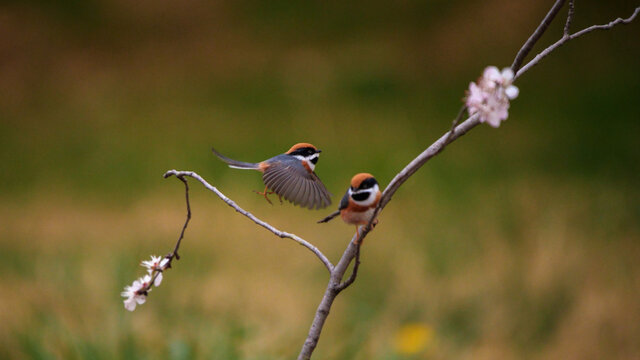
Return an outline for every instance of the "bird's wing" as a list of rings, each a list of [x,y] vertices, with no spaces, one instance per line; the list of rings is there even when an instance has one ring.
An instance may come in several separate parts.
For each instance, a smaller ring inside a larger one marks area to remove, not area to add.
[[[349,191],[347,190],[341,200],[338,211],[339,210],[342,210],[348,207],[349,203]]]
[[[330,194],[315,173],[308,171],[301,163],[298,159],[279,156],[269,160],[263,175],[263,180],[266,186],[277,194],[283,197],[287,200],[297,205],[311,209],[315,208],[318,209],[327,207],[331,203]]]

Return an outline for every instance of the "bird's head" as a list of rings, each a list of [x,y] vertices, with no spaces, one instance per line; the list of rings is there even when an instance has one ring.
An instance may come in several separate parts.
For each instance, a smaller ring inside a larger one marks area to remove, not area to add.
[[[290,148],[286,153],[287,154],[295,157],[302,161],[306,161],[308,165],[311,169],[313,171],[318,161],[319,155],[321,150],[317,149],[314,145],[307,143],[297,143]]]
[[[377,180],[370,173],[359,173],[352,177],[351,181],[351,185],[348,191],[350,196],[356,204],[363,206],[370,206],[378,199],[379,187]]]

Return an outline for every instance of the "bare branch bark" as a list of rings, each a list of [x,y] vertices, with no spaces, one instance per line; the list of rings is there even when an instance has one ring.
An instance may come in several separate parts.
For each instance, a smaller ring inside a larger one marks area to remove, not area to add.
[[[586,28],[571,35],[569,40],[574,39],[595,30],[609,30],[615,26],[621,24],[628,24],[632,22],[637,16],[640,12],[640,6],[636,7],[632,15],[625,19],[619,17],[616,19],[606,24],[598,25],[594,25]]]
[[[356,250],[354,266],[352,270],[352,273],[348,279],[341,283],[337,286],[337,291],[340,292],[350,286],[355,280],[356,279],[360,263],[360,257],[362,242],[356,242]]]
[[[515,72],[517,72],[525,58],[533,48],[534,46],[544,33],[563,6],[566,0],[557,0],[547,14],[540,24],[532,34],[527,40],[521,48],[517,54],[510,68]]]
[[[181,242],[184,237],[185,231],[191,218],[191,211],[189,197],[189,189],[187,180],[182,176],[177,176],[177,178],[183,182],[185,186],[185,193],[187,213],[186,220],[181,231],[179,238],[177,241],[173,251],[166,256],[169,260],[168,267],[170,267],[172,260],[174,256],[178,261],[180,258],[178,252]]]
[[[382,197],[371,222],[375,220],[377,213],[384,208],[391,199],[393,195],[402,184],[430,159],[444,150],[446,146],[461,136],[465,134],[480,123],[477,114],[468,118],[458,126],[453,131],[443,135],[419,155],[413,160],[402,170],[395,176],[382,193]]]
[[[629,24],[635,19],[640,12],[640,7],[636,7],[632,15],[627,18],[618,18],[606,24],[591,26],[570,35],[566,32],[562,38],[557,41],[553,44],[546,48],[538,54],[529,62],[517,71],[514,68],[515,75],[514,80],[518,78],[527,71],[529,70],[552,52],[571,40],[575,39],[593,31],[598,30],[609,30],[615,26],[621,24]],[[569,14],[573,14],[571,10]]]
[[[571,23],[574,15],[574,0],[570,0],[569,3],[569,8],[565,25],[563,32],[564,36],[569,35]]]
[[[294,241],[308,249],[315,254],[318,258],[325,266],[330,273],[331,273],[334,267],[332,263],[328,259],[319,249],[307,241],[294,234],[279,230],[268,223],[256,217],[256,216],[240,207],[232,200],[227,197],[215,187],[209,184],[209,183],[196,173],[192,171],[184,171],[170,170],[165,173],[164,176],[166,178],[174,175],[180,178],[187,176],[195,179],[202,183],[207,189],[213,192],[231,207],[257,224],[270,231],[281,238],[288,238]]]
[[[297,360],[306,360],[310,359],[313,352],[317,346],[322,329],[336,296],[346,287],[340,289],[340,283],[347,270],[349,265],[359,251],[359,246],[357,243],[357,234],[355,234],[345,250],[341,258],[332,272],[326,289],[323,297],[317,309],[311,326],[308,335],[298,356]]]
[[[187,214],[185,222],[183,225],[181,232],[172,252],[168,253],[164,258],[168,260],[164,268],[153,271],[151,279],[148,283],[139,290],[140,293],[147,295],[155,283],[157,278],[165,269],[171,268],[173,259],[180,260],[178,252],[187,227],[191,218],[191,213],[189,195],[189,189],[187,180],[183,176],[179,175],[176,177],[181,181],[182,181],[185,187],[185,194]],[[167,176],[165,173],[165,179]]]
[[[456,127],[462,119],[464,115],[467,110],[467,106],[463,105],[459,111],[458,114],[454,120],[453,120],[451,128],[445,141],[448,144],[451,140],[452,142],[452,136],[454,135]]]

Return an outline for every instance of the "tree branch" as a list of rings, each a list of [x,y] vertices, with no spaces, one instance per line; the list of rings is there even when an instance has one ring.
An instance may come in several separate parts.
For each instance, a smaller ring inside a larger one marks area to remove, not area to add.
[[[181,175],[177,175],[177,178],[182,181],[185,186],[185,194],[187,214],[185,222],[182,228],[181,232],[172,252],[168,253],[164,258],[167,259],[166,264],[162,267],[157,268],[156,270],[152,272],[151,280],[138,291],[141,294],[148,295],[153,285],[155,284],[156,280],[165,269],[171,268],[173,259],[180,260],[180,257],[178,253],[185,231],[191,218],[191,213],[189,195],[189,189],[187,180]],[[167,176],[165,173],[165,179]]]
[[[318,248],[305,240],[294,234],[282,231],[277,229],[265,221],[261,220],[251,213],[241,208],[237,204],[222,193],[215,187],[210,184],[196,173],[192,171],[183,171],[171,170],[164,173],[164,178],[167,178],[173,175],[179,178],[186,176],[188,176],[197,180],[203,184],[207,189],[213,192],[231,207],[257,224],[270,231],[281,238],[288,238],[294,241],[308,249],[315,254],[318,258],[325,266],[330,273],[331,273],[334,267],[332,263],[328,259]]]
[[[619,17],[616,19],[606,24],[598,25],[594,25],[577,32],[570,36],[570,40],[574,39],[595,30],[608,30],[619,24],[628,24],[632,22],[637,16],[640,12],[640,6],[635,8],[631,16],[625,19]]]
[[[453,120],[451,128],[445,141],[447,144],[452,141],[452,137],[458,124],[462,119],[467,109],[467,105],[463,105],[459,111],[458,114],[454,120]]]
[[[514,80],[518,78],[527,71],[529,70],[552,52],[569,41],[577,38],[596,30],[609,30],[615,26],[621,24],[629,24],[635,19],[640,11],[640,7],[636,7],[632,15],[625,19],[621,18],[620,17],[606,24],[591,26],[570,35],[566,32],[563,37],[548,47],[538,54],[529,62],[517,71],[514,77]],[[573,11],[570,11],[568,16],[572,16]],[[564,29],[569,29],[566,25]],[[568,17],[567,23],[570,22]]]
[[[514,72],[514,73],[518,71],[522,63],[531,50],[547,29],[555,17],[563,6],[566,0],[557,0],[547,14],[540,24],[524,44],[519,51],[516,56],[513,63],[512,62],[511,68]]]
[[[332,272],[326,289],[322,299],[317,309],[309,331],[308,335],[298,356],[297,360],[306,360],[310,359],[312,354],[316,347],[324,324],[329,314],[332,305],[335,298],[344,288],[340,289],[340,283],[349,265],[358,252],[359,248],[357,234],[355,234],[348,245],[339,261],[335,266]]]
[[[565,36],[569,34],[570,30],[571,23],[574,15],[574,0],[570,0],[569,3],[569,8],[565,25],[563,32]]]
[[[352,284],[355,280],[356,279],[360,263],[360,257],[362,242],[360,242],[356,244],[356,249],[354,266],[352,272],[352,273],[348,279],[341,283],[336,286],[336,291],[340,292],[345,289]]]
[[[183,182],[185,186],[185,196],[186,200],[187,216],[181,232],[173,251],[166,256],[167,259],[169,259],[168,267],[170,267],[172,260],[174,256],[178,261],[180,258],[178,252],[181,242],[184,237],[185,231],[191,218],[191,213],[189,197],[189,189],[187,180],[182,176],[177,176],[177,178]]]

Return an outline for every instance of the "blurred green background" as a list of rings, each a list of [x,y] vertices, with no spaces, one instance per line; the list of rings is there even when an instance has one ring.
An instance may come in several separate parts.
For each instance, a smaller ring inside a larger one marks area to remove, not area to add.
[[[183,186],[176,179],[163,180],[161,175],[170,168],[196,171],[245,208],[279,228],[293,232],[314,243],[336,262],[354,230],[338,221],[322,225],[314,223],[331,210],[307,211],[288,204],[270,206],[250,190],[261,189],[260,174],[229,169],[209,152],[211,146],[240,161],[259,161],[285,151],[295,142],[311,142],[323,150],[317,172],[338,201],[354,172],[369,171],[384,185],[414,157],[448,129],[468,85],[487,65],[508,66],[519,48],[545,14],[553,1],[254,1],[58,1],[4,1],[0,6],[0,157],[3,173],[0,189],[0,358],[69,359],[291,359],[297,355],[327,282],[326,270],[309,252],[254,225],[192,181],[192,219],[178,261],[146,303],[132,313],[125,311],[119,291],[143,273],[139,261],[171,250],[185,217]],[[639,26],[638,22],[606,32],[592,33],[563,47],[517,81],[521,96],[512,103],[509,120],[496,130],[483,125],[457,141],[412,177],[397,193],[366,242],[358,281],[335,301],[314,359],[640,359],[640,211]],[[636,3],[577,1],[573,29],[630,15]],[[564,19],[558,18],[536,49],[559,39]]]

